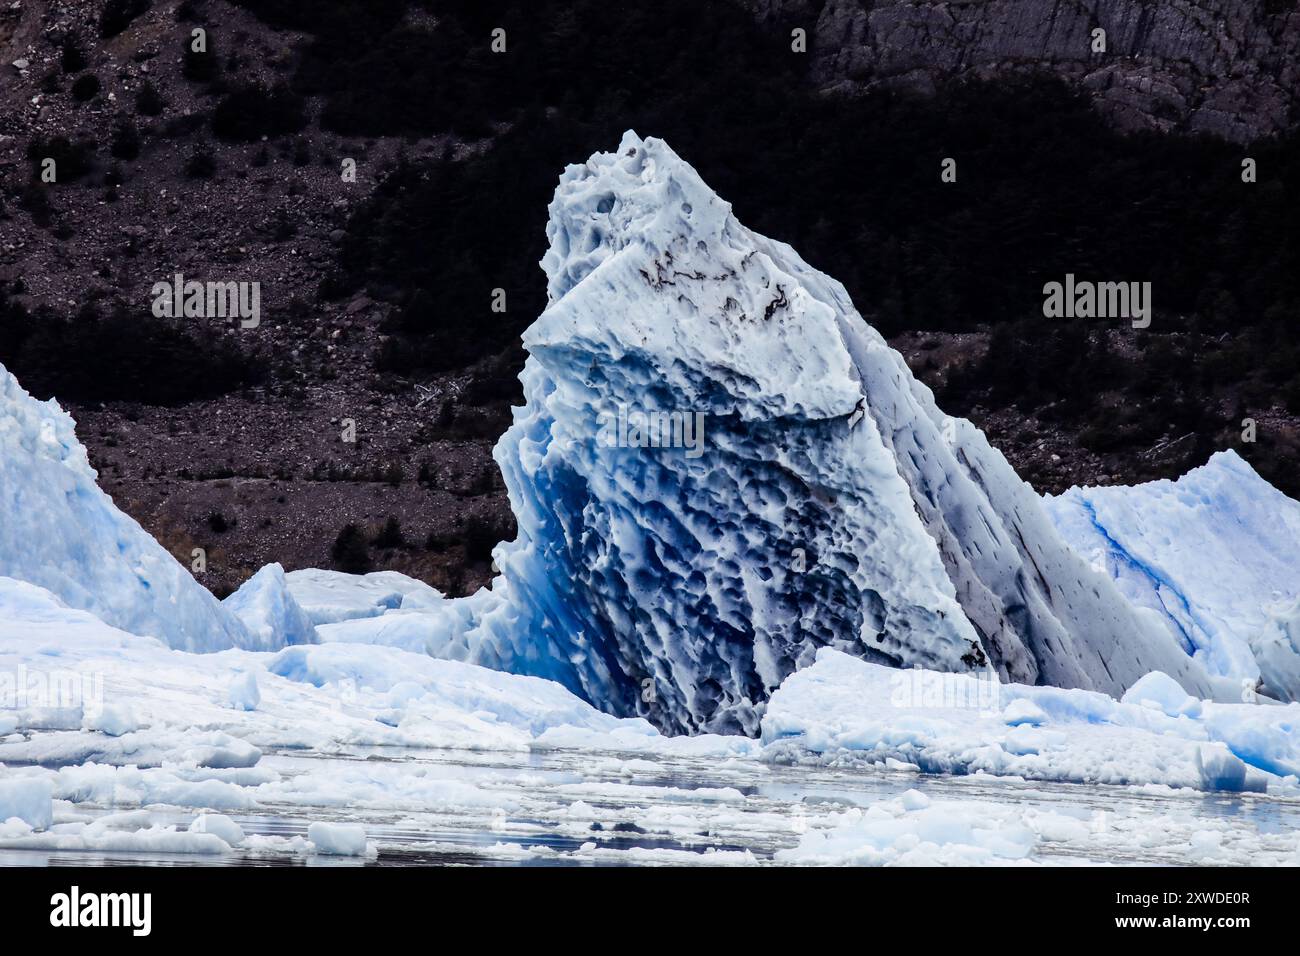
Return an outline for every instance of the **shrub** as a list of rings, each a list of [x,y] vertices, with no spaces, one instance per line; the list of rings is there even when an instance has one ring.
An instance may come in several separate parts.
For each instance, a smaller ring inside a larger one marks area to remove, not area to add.
[[[487,516],[472,514],[466,519],[462,537],[466,560],[470,562],[490,562],[493,548],[499,543],[514,535],[514,518],[501,515],[491,515]]]
[[[402,548],[406,544],[402,531],[400,521],[394,516],[389,516],[380,530],[376,535],[373,541],[374,546],[380,548]]]
[[[187,33],[183,39],[182,50],[182,75],[193,82],[210,83],[216,79],[220,71],[219,59],[211,31],[207,31],[205,37],[204,52],[195,51],[192,36]]]
[[[160,134],[165,139],[178,139],[187,137],[199,131],[209,120],[208,114],[200,112],[193,112],[169,118],[162,123]]]
[[[42,311],[31,315],[0,295],[0,326],[0,363],[9,369],[30,392],[43,400],[55,396],[62,400],[100,402],[129,400],[151,405],[173,406],[221,395],[260,381],[266,372],[262,361],[237,351],[225,338],[198,327],[193,332],[177,329],[154,318],[145,305],[133,313],[120,306],[102,318],[92,306],[69,320]]]
[[[347,573],[360,574],[368,573],[373,567],[368,545],[364,534],[358,525],[350,522],[343,527],[337,537],[331,550],[331,557],[336,569]]]
[[[34,175],[40,177],[42,162],[47,158],[55,159],[57,182],[66,182],[78,179],[90,172],[94,164],[95,143],[85,136],[72,139],[62,134],[51,137],[36,137],[29,143],[27,151],[28,158],[32,161]]]
[[[1300,378],[1291,383],[1284,389],[1283,398],[1286,409],[1293,415],[1300,415]]]
[[[135,99],[135,107],[137,112],[146,116],[159,116],[166,105],[155,85],[149,80],[145,80],[137,91]]]
[[[255,84],[233,90],[221,99],[213,113],[212,126],[217,136],[226,140],[252,142],[264,136],[269,137],[298,132],[307,124],[303,100],[282,84],[269,88]]]
[[[75,37],[69,36],[64,39],[61,48],[60,62],[62,71],[69,74],[79,72],[86,67],[86,59]]]
[[[80,76],[72,83],[71,91],[73,98],[79,102],[88,102],[100,93],[101,87],[99,79],[93,74],[86,73]]]
[[[115,202],[119,198],[118,191],[124,180],[120,167],[113,165],[104,173],[103,182],[105,188],[104,199],[108,202]],[[111,272],[101,271],[101,275],[111,275]]]
[[[32,218],[34,225],[45,230],[51,226],[53,209],[49,199],[48,188],[35,180],[30,180],[20,189],[18,201],[19,206],[28,211]]]
[[[138,157],[140,150],[140,136],[138,128],[129,119],[121,118],[115,125],[110,144],[110,152],[113,157],[125,160],[133,160]]]
[[[215,175],[217,168],[217,161],[208,149],[201,147],[193,152],[184,163],[183,170],[186,176],[191,179],[210,180]]]
[[[100,37],[108,39],[119,35],[138,16],[150,9],[152,0],[108,0],[101,15],[99,26]]]

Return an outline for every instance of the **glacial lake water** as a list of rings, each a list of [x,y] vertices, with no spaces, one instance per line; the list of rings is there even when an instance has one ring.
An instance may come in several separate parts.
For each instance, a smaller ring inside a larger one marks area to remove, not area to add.
[[[851,807],[866,809],[915,788],[934,800],[1015,808],[1044,829],[1028,859],[1047,864],[1157,864],[1278,862],[1294,850],[1300,829],[1300,800],[1260,795],[1204,794],[1112,786],[1011,781],[979,776],[934,776],[867,766],[840,767],[775,765],[752,761],[557,750],[523,752],[386,749],[355,749],[337,753],[267,752],[258,767],[274,770],[291,792],[294,780],[353,779],[358,771],[396,781],[392,798],[353,800],[343,783],[337,793],[315,786],[311,802],[259,798],[256,810],[228,813],[248,834],[285,838],[304,837],[311,821],[361,823],[377,852],[367,859],[236,849],[223,855],[71,850],[0,849],[0,866],[80,864],[390,866],[431,865],[592,865],[737,863],[771,865],[779,851],[797,846],[803,833],[828,825]],[[151,823],[186,827],[198,811],[184,808],[151,807]],[[412,800],[401,793],[401,781],[412,777],[438,790],[438,799]],[[121,812],[122,808],[77,804],[82,814]]]

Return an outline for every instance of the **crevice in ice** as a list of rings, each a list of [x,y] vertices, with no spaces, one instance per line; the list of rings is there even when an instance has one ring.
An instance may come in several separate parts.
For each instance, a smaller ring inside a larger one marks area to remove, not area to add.
[[[1084,500],[1081,505],[1089,521],[1108,549],[1109,555],[1144,578],[1151,584],[1153,592],[1161,603],[1169,622],[1176,630],[1183,650],[1191,656],[1199,649],[1200,644],[1187,629],[1175,611],[1169,607],[1167,597],[1172,594],[1177,600],[1180,612],[1201,627],[1201,633],[1209,633],[1205,623],[1199,620],[1184,596],[1180,593],[1171,581],[1161,575],[1153,568],[1128,552],[1119,541],[1112,536],[1100,519],[1092,502]]]

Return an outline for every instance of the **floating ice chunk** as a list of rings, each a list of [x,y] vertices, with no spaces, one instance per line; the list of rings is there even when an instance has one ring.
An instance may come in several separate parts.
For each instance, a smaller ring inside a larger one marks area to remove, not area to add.
[[[314,822],[308,827],[308,840],[314,845],[316,852],[323,854],[349,856],[363,856],[367,854],[368,846],[365,828],[361,825],[353,824]]]
[[[1017,699],[1010,702],[1003,711],[1003,720],[1010,726],[1018,726],[1022,725],[1037,726],[1047,721],[1047,716],[1038,706],[1028,699]]]
[[[231,846],[236,846],[244,840],[245,835],[241,827],[234,821],[225,815],[212,813],[205,813],[199,815],[188,828],[191,833],[209,833],[216,836]]]
[[[320,625],[317,630],[321,643],[348,643],[382,645],[424,654],[436,632],[446,627],[442,618],[430,610],[446,603],[442,598],[433,599],[421,598],[416,602],[417,610],[407,608],[408,595],[403,598],[403,608],[389,611],[379,616],[354,618],[340,622]],[[427,604],[418,603],[427,600]]]
[[[1247,768],[1243,761],[1234,755],[1225,745],[1218,743],[1198,747],[1196,751],[1196,763],[1201,775],[1201,789],[1208,791],[1242,792],[1247,790]]]
[[[1223,854],[1223,834],[1217,831],[1199,830],[1193,833],[1189,842],[1189,846],[1193,859],[1199,862],[1209,862],[1221,858]]]
[[[394,699],[404,702],[406,712],[418,709],[435,713],[440,708],[466,715],[488,715],[497,725],[517,727],[534,736],[562,728],[607,732],[622,731],[644,736],[658,736],[643,720],[621,720],[602,713],[557,683],[536,678],[509,674],[457,661],[441,660],[388,647],[325,643],[287,648],[268,661],[267,668],[272,674],[319,687],[343,687],[360,696],[376,693],[384,706],[392,707]]]
[[[1269,619],[1262,627],[1249,633],[1248,639],[1260,671],[1262,693],[1283,700],[1295,700],[1300,698],[1300,600],[1278,604],[1270,609]]]
[[[814,828],[802,833],[797,847],[776,851],[778,862],[806,865],[903,865],[922,866],[945,865],[1004,865],[1024,860],[1036,847],[1039,837],[1014,809],[991,803],[919,800],[911,797],[911,807],[906,794],[901,801],[846,811],[835,818],[830,828]]]
[[[1135,700],[1118,701],[1093,691],[1001,684],[1005,708],[990,710],[969,706],[967,695],[932,699],[892,693],[900,672],[822,648],[815,663],[788,678],[772,697],[763,721],[763,742],[768,760],[806,759],[808,754],[823,754],[830,763],[851,758],[885,764],[890,758],[915,764],[925,773],[990,774],[1006,778],[1113,784],[1158,784],[1204,790],[1264,791],[1272,786],[1286,789],[1285,777],[1300,769],[1300,705],[1227,704],[1191,700],[1163,674],[1135,687]],[[1030,704],[1038,714],[1035,724],[1009,722],[1007,714],[1027,713]],[[973,680],[948,674],[945,679]]]
[[[247,671],[234,677],[230,683],[228,697],[230,706],[235,709],[247,711],[255,711],[260,703],[261,697],[256,677],[252,671]]]
[[[1182,715],[1198,716],[1200,712],[1201,702],[1187,694],[1179,684],[1167,675],[1157,671],[1144,676],[1125,692],[1121,699],[1123,703],[1142,704],[1155,707],[1168,716],[1175,717]]]
[[[900,798],[904,808],[910,811],[924,809],[930,806],[931,802],[930,798],[920,791],[913,789],[909,789]]]
[[[53,787],[49,778],[44,776],[12,776],[0,780],[0,823],[16,818],[36,830],[47,830],[53,823]]]
[[[252,638],[245,646],[254,650],[278,650],[288,645],[318,643],[318,638],[312,622],[289,590],[284,570],[279,563],[271,563],[262,568],[224,601],[224,606],[240,619]]]
[[[136,830],[126,831],[101,826],[96,822],[59,825],[46,832],[22,835],[8,835],[0,828],[0,846],[32,850],[86,852],[105,854],[148,853],[222,854],[229,851],[229,846],[215,835],[176,830],[176,827],[156,825]]]
[[[105,701],[97,710],[86,715],[81,727],[87,730],[98,731],[112,737],[119,737],[138,730],[140,725],[130,704],[124,701]]]
[[[1300,776],[1300,703],[1285,706],[1248,704],[1229,705],[1207,704],[1201,722],[1210,738],[1224,742],[1239,758],[1252,766],[1280,776],[1293,775]]]
[[[261,758],[261,750],[247,741],[222,733],[207,734],[204,739],[182,750],[183,758],[199,766],[218,769],[245,768],[255,766]]]

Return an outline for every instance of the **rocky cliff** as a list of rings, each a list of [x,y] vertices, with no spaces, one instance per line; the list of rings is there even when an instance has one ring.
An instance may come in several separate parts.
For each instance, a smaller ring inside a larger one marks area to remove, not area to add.
[[[906,0],[741,0],[762,20],[806,24],[813,77],[826,90],[848,92],[885,84],[927,91],[949,78],[986,78],[1047,71],[1082,89],[1119,128],[1209,133],[1238,143],[1276,133],[1293,125],[1300,82],[1300,15],[1293,0],[975,0],[971,2],[910,2]],[[1105,30],[1105,52],[1094,52],[1093,30]]]

